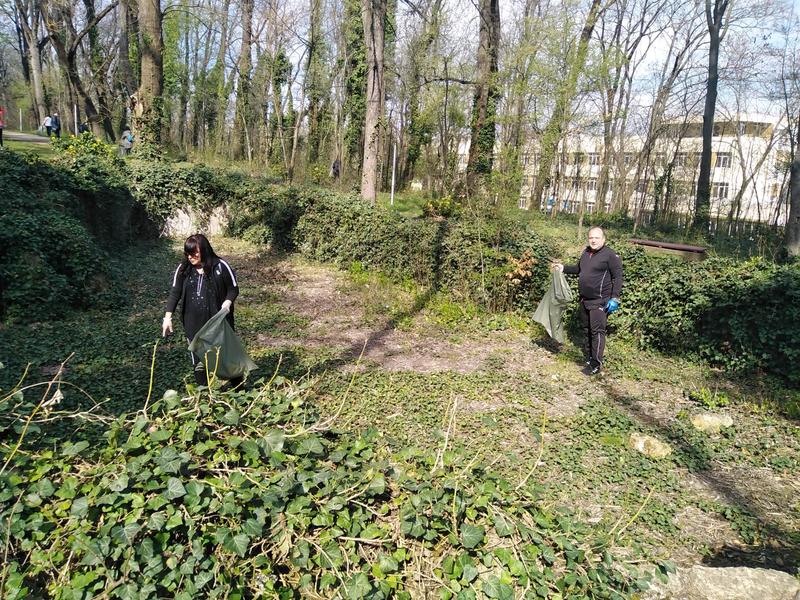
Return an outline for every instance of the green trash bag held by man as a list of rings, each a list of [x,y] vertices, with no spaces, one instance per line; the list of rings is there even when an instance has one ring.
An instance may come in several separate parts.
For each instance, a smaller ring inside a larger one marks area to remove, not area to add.
[[[226,319],[228,311],[223,309],[210,318],[197,333],[189,345],[189,351],[199,357],[207,366],[209,375],[214,374],[219,378],[228,380],[245,376],[258,367],[250,358],[241,340],[232,328]]]
[[[553,271],[551,285],[537,307],[533,317],[535,321],[541,324],[552,338],[561,344],[564,340],[564,329],[562,318],[565,308],[573,300],[573,294],[563,273],[559,271]]]

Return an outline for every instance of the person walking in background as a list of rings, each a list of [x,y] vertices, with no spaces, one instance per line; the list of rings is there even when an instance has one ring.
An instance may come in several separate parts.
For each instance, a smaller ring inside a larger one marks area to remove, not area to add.
[[[184,244],[184,258],[175,271],[162,325],[162,335],[167,336],[173,332],[172,315],[181,302],[181,319],[187,339],[189,343],[210,318],[223,309],[228,311],[227,320],[233,329],[234,323],[233,303],[240,292],[234,271],[227,262],[217,256],[204,234],[196,234],[187,238]],[[200,385],[208,385],[208,377],[203,358],[191,353],[195,381]],[[242,383],[242,378],[230,380],[230,386],[235,387]]]
[[[43,122],[43,126],[45,130],[46,134],[48,138],[51,136],[52,128],[52,119],[50,115],[47,115],[44,120]]]
[[[79,125],[79,129],[78,130],[79,134],[87,133],[91,131],[89,126],[87,122],[85,121]]]
[[[51,132],[56,138],[60,138],[61,124],[59,116],[57,112],[54,112],[51,118]]]
[[[3,131],[5,124],[5,111],[3,106],[0,106],[0,147],[3,147]]]
[[[120,140],[120,156],[124,157],[130,153],[133,143],[134,137],[130,129],[126,126],[123,131]]]
[[[566,274],[578,275],[580,302],[580,313],[585,330],[584,355],[586,362],[585,374],[594,375],[601,371],[606,341],[607,316],[619,308],[623,279],[622,263],[620,257],[612,250],[606,246],[606,240],[603,228],[593,226],[588,233],[588,244],[576,265],[564,265],[557,262],[553,263],[552,267]]]

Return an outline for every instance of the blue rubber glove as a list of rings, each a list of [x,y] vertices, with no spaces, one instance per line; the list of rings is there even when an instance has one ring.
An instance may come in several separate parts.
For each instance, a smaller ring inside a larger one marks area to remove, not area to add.
[[[611,314],[620,308],[620,303],[618,299],[612,298],[605,304],[604,310],[609,314]]]

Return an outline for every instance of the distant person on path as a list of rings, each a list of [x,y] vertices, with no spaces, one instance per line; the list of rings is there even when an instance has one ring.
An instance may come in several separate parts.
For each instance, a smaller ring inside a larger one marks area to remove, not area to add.
[[[79,126],[78,132],[81,134],[86,133],[91,131],[89,126],[87,122],[83,121]]]
[[[5,124],[5,112],[4,107],[0,106],[0,147],[3,147],[3,131]]]
[[[207,321],[222,309],[228,310],[227,320],[233,329],[234,323],[233,303],[239,294],[238,283],[234,272],[227,262],[217,256],[204,234],[196,234],[187,238],[184,245],[184,258],[175,271],[162,325],[162,335],[167,336],[173,332],[172,316],[178,304],[182,301],[180,314],[186,337],[189,343]],[[207,373],[201,357],[191,354],[195,380],[200,385],[208,385]],[[229,381],[231,386],[235,387],[242,383],[242,378]]]
[[[129,154],[131,150],[134,140],[134,136],[128,127],[125,127],[122,133],[120,141],[120,156],[125,156]]]
[[[58,113],[54,112],[51,118],[51,129],[52,133],[55,137],[60,139],[61,125],[60,119]]]
[[[333,162],[331,168],[331,174],[335,182],[339,180],[340,175],[341,165],[339,158],[336,158]]]
[[[47,115],[44,120],[43,123],[43,127],[45,128],[46,134],[48,138],[51,136],[52,128],[52,119],[50,115]]]
[[[588,244],[576,265],[564,265],[555,261],[552,267],[566,274],[578,275],[580,302],[580,312],[585,331],[584,354],[586,365],[585,374],[594,375],[601,371],[606,341],[606,328],[608,316],[619,308],[623,277],[621,258],[612,250],[606,246],[606,240],[603,228],[593,226],[588,233]]]

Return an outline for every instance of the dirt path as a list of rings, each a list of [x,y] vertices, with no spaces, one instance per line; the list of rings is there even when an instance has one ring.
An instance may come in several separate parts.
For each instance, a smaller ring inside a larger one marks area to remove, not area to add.
[[[552,354],[543,348],[533,345],[527,337],[516,332],[503,331],[489,332],[478,338],[444,339],[441,332],[430,323],[424,310],[410,315],[411,323],[402,329],[395,328],[397,318],[386,317],[369,319],[365,313],[363,299],[348,289],[346,278],[342,273],[321,266],[301,265],[284,262],[278,264],[280,274],[276,291],[281,303],[290,311],[309,321],[301,346],[334,349],[344,358],[361,356],[362,361],[372,367],[390,371],[411,371],[422,373],[448,371],[467,373],[496,366],[500,360],[506,370],[535,369],[544,371],[557,364]],[[296,338],[270,336],[262,333],[257,339],[261,345],[274,348],[289,347],[299,343]]]
[[[506,373],[510,379],[522,373],[543,392],[531,398],[527,410],[542,410],[565,425],[561,433],[546,434],[550,447],[575,443],[569,428],[580,422],[580,408],[590,402],[615,409],[630,418],[634,426],[670,443],[681,464],[673,476],[673,489],[659,494],[668,511],[677,502],[683,506],[670,518],[684,545],[673,549],[673,557],[685,564],[699,561],[703,552],[709,564],[747,564],[785,568],[800,560],[800,551],[791,535],[800,521],[800,479],[748,459],[748,453],[763,446],[760,436],[765,427],[758,414],[732,411],[744,449],[735,461],[723,453],[707,459],[706,441],[681,437],[681,416],[698,411],[698,406],[684,396],[687,384],[680,369],[665,359],[656,371],[673,369],[672,382],[634,375],[624,369],[608,369],[604,376],[590,379],[580,372],[580,366],[531,341],[529,335],[512,329],[455,334],[436,324],[425,307],[388,316],[393,298],[378,286],[357,286],[341,271],[292,259],[275,262],[261,275],[270,280],[266,285],[283,310],[307,324],[302,331],[284,335],[257,334],[257,343],[261,348],[319,350],[336,356],[333,362],[346,370],[358,369],[392,373],[443,374]],[[593,513],[635,511],[635,507],[604,506],[596,500],[603,495],[625,494],[610,484],[604,489],[571,491],[567,500],[589,515]],[[483,398],[463,403],[463,409],[475,414],[496,415],[510,406],[500,393],[492,393]],[[506,431],[531,439],[531,426],[520,420],[525,407],[517,406],[511,419],[503,424]],[[559,486],[565,474],[556,468],[542,479],[552,478],[552,485]],[[783,439],[776,442],[791,450],[791,440]],[[645,486],[662,485],[662,481],[645,482]],[[590,455],[584,459],[591,463],[599,458]],[[603,440],[603,431],[592,432]],[[757,535],[747,529],[758,528]],[[742,535],[751,539],[747,545]]]

